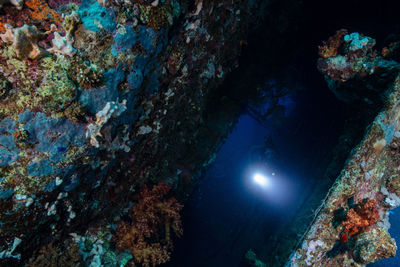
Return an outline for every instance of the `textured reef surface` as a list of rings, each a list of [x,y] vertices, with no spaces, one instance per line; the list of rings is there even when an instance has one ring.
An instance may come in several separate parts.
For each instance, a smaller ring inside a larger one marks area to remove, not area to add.
[[[367,102],[373,102],[379,94],[383,98],[385,106],[368,128],[364,138],[361,142],[352,152],[343,170],[321,205],[312,224],[305,234],[301,245],[288,262],[288,266],[361,266],[377,260],[395,255],[397,247],[394,239],[390,237],[388,230],[390,226],[389,219],[390,211],[400,205],[399,149],[400,135],[400,85],[398,49],[399,43],[394,41],[380,52],[374,50],[375,40],[371,38],[358,33],[350,33],[345,30],[340,30],[319,47],[318,69],[323,73],[330,88],[339,98],[348,101],[356,99]]]
[[[213,155],[230,129],[239,110],[233,110],[222,118],[204,118],[205,107],[209,96],[229,72],[237,66],[237,58],[245,41],[248,29],[257,19],[267,1],[216,1],[136,0],[132,1],[106,0],[13,0],[0,2],[0,264],[39,266],[122,266],[135,262],[149,267],[168,261],[172,248],[172,238],[182,234],[179,212],[183,206],[169,192],[183,192],[192,186],[197,172],[212,161]],[[209,126],[218,119],[227,122],[217,127]]]

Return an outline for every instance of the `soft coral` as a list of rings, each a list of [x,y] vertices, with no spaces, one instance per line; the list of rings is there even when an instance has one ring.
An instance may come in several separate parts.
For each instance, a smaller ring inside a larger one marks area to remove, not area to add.
[[[361,203],[356,207],[350,209],[347,213],[346,219],[342,222],[345,229],[345,232],[349,234],[349,236],[353,236],[362,232],[369,226],[376,224],[380,217],[377,207],[377,202],[376,198],[371,200],[366,200]]]
[[[183,235],[180,212],[183,207],[176,199],[172,197],[167,199],[166,196],[171,188],[164,183],[159,183],[150,190],[145,184],[139,195],[139,201],[132,209],[132,214],[133,218],[132,222],[123,221],[118,226],[116,234],[116,247],[122,251],[127,249],[131,250],[135,262],[140,263],[144,266],[155,266],[167,262],[170,258],[170,252],[173,246],[171,238],[171,230],[178,236]]]

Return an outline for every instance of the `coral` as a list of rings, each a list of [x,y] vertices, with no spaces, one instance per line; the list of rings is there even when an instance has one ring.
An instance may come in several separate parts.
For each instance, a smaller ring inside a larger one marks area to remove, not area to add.
[[[104,226],[87,232],[82,236],[75,233],[70,234],[72,238],[73,244],[79,247],[79,254],[83,257],[83,262],[82,266],[100,266],[111,267],[118,266],[120,267],[129,266],[128,263],[132,258],[130,251],[126,251],[119,253],[113,248],[115,247],[112,241],[113,236],[110,228],[114,228],[109,225]]]
[[[158,7],[151,7],[149,11],[149,15],[148,24],[151,28],[155,30],[159,30],[168,24],[168,17],[167,13],[163,7],[156,6]]]
[[[346,29],[342,29],[337,31],[335,35],[330,37],[327,41],[323,41],[322,45],[318,47],[320,57],[324,58],[335,57],[338,55],[338,50],[342,44],[344,40],[343,39],[344,36],[348,34],[347,30]]]
[[[367,36],[363,36],[363,35],[356,32],[353,33],[344,35],[343,38],[344,42],[348,43],[348,50],[353,54],[350,54],[351,56],[356,57],[361,57],[366,55],[374,47],[376,43],[374,39]]]
[[[71,40],[69,40],[65,37],[63,37],[57,32],[54,33],[54,37],[52,40],[52,45],[53,45],[48,51],[53,53],[57,53],[68,56],[72,57],[76,52],[72,45],[73,41]]]
[[[15,29],[10,26],[6,26],[6,33],[0,35],[1,39],[5,42],[10,44],[12,42],[14,50],[19,59],[26,59],[28,58],[33,60],[38,59],[46,55],[46,51],[40,47],[39,48],[38,42],[46,37],[46,33],[40,33],[35,26],[24,25],[24,26]]]
[[[156,183],[170,177],[171,184],[178,182],[177,165],[187,165],[190,172],[199,170],[209,159],[209,152],[217,148],[231,124],[211,143],[199,139],[202,133],[210,129],[202,117],[208,99],[236,64],[241,47],[239,41],[244,39],[252,10],[242,1],[203,2],[201,10],[196,16],[196,29],[190,26],[193,21],[183,19],[191,14],[188,4],[178,1],[102,1],[103,7],[95,0],[72,1],[60,0],[27,0],[22,10],[8,5],[3,7],[0,17],[1,42],[0,61],[0,109],[0,251],[10,251],[13,237],[20,237],[22,241],[15,254],[21,252],[21,262],[16,266],[23,266],[28,256],[51,240],[55,248],[72,232],[82,232],[96,226],[94,218],[104,216],[108,221],[131,201],[126,196],[144,183]],[[149,265],[166,260],[172,248],[171,236],[173,231],[180,234],[179,227],[173,225],[174,219],[166,215],[162,218],[153,235],[137,245],[136,259]],[[96,264],[99,258],[106,267],[108,256],[100,251],[106,245],[93,241],[95,237],[83,239],[90,244],[79,250],[87,255],[85,263]],[[140,20],[139,4],[148,6],[154,11],[147,13],[146,22]],[[171,57],[171,73],[166,70],[170,51],[179,51]],[[182,21],[170,27],[180,13]],[[222,16],[215,15],[221,10],[230,10]],[[212,75],[213,66],[219,75],[218,79]],[[160,200],[165,210],[169,200]],[[192,157],[182,157],[189,149]],[[123,262],[129,261],[130,248]],[[152,133],[142,136],[143,129]],[[232,121],[237,112],[228,115]],[[77,53],[71,53],[71,44]],[[169,204],[176,209],[175,201]],[[108,251],[115,249],[111,243]],[[185,43],[188,35],[191,42]],[[0,266],[6,262],[0,259]]]
[[[334,211],[334,216],[332,222],[332,226],[336,229],[339,225],[343,225],[343,230],[340,236],[340,240],[335,243],[331,250],[326,253],[327,258],[332,258],[347,251],[354,250],[356,240],[358,240],[358,235],[362,234],[365,231],[369,230],[369,227],[375,225],[380,218],[379,212],[377,208],[377,200],[375,199],[370,200],[364,199],[360,204],[355,204],[353,197],[352,197],[347,200],[348,209],[345,209],[342,207]]]
[[[150,190],[144,185],[139,195],[139,201],[132,209],[133,222],[121,222],[118,226],[116,236],[116,240],[117,248],[122,251],[127,249],[131,250],[135,262],[140,263],[144,266],[155,266],[168,261],[170,257],[170,252],[172,248],[171,229],[177,236],[181,236],[183,233],[179,211],[184,207],[174,198],[165,198],[171,188],[164,183],[159,183]]]
[[[81,5],[79,7],[78,13],[80,16],[85,29],[92,31],[101,32],[99,31],[104,30],[109,33],[113,31],[115,27],[115,14],[114,10],[105,8],[105,7],[100,5],[96,0],[83,0]]]
[[[3,42],[10,44],[12,44],[14,41],[14,30],[12,26],[8,24],[4,24],[4,28],[5,32],[6,33],[0,34],[0,38],[1,38]]]
[[[60,111],[64,110],[75,98],[77,93],[77,89],[74,83],[70,79],[67,72],[64,67],[60,63],[51,61],[50,58],[43,63],[47,63],[50,67],[40,86],[37,88],[37,92],[43,99],[40,100],[47,104],[45,106],[45,110]]]
[[[387,231],[383,229],[377,228],[373,228],[368,231],[364,232],[358,236],[356,244],[355,243],[354,253],[357,261],[364,264],[373,262],[377,260],[390,257],[394,257],[396,254],[397,247],[395,242],[393,238],[392,239]]]
[[[377,202],[376,198],[371,200],[365,200],[355,208],[351,208],[347,213],[346,219],[343,222],[344,230],[349,236],[353,236],[362,232],[369,226],[376,224],[380,218],[379,213],[377,209]]]
[[[64,111],[64,116],[69,120],[75,123],[78,123],[82,117],[82,113],[83,115],[85,113],[85,109],[83,105],[78,101],[74,101],[69,105],[68,105]]]
[[[318,64],[319,70],[323,72],[330,88],[342,100],[366,99],[361,97],[374,92],[377,97],[385,94],[385,105],[368,129],[362,141],[352,152],[351,157],[347,160],[346,165],[325,199],[320,211],[305,234],[300,247],[291,257],[290,266],[343,266],[362,265],[387,257],[394,256],[396,248],[395,241],[388,235],[390,210],[398,206],[400,202],[399,193],[399,178],[398,174],[400,126],[398,122],[400,111],[400,88],[399,63],[392,59],[397,55],[399,47],[391,46],[391,50],[385,52],[385,57],[382,57],[372,49],[375,43],[373,39],[357,33],[353,33],[344,36],[336,56],[326,58],[320,57]],[[314,254],[307,253],[316,241],[322,242],[323,246],[314,247]],[[347,89],[349,94],[344,95]]]
[[[82,59],[73,57],[75,58],[72,58],[70,67],[68,70],[69,74],[74,77],[76,82],[77,82],[81,89],[88,89],[93,88],[97,86],[100,86],[102,81],[102,71],[97,69],[94,65],[90,64],[90,62],[84,62]]]
[[[79,255],[78,246],[74,243],[61,246],[57,246],[51,243],[46,246],[44,246],[38,251],[34,257],[32,257],[26,265],[26,267],[61,267],[59,266],[68,267],[76,267],[81,266],[82,259],[80,253]]]
[[[181,52],[179,51],[172,51],[168,59],[168,70],[171,74],[175,75],[177,73],[181,66],[183,60],[183,56]]]
[[[71,7],[75,8],[81,1],[79,0],[48,0],[48,5],[53,9],[57,10],[62,8]]]
[[[43,35],[39,33],[39,32],[35,26],[24,25],[23,27],[15,29],[14,34],[14,41],[13,46],[15,51],[18,58],[23,59],[27,58],[32,59],[37,59],[44,56],[46,54],[44,50],[38,46],[38,41],[43,38]]]
[[[21,255],[22,254],[15,254],[14,252],[17,247],[21,244],[22,240],[18,238],[14,238],[13,242],[8,244],[8,247],[10,247],[6,250],[0,251],[0,259],[11,258],[13,258],[20,259]]]
[[[3,75],[0,74],[0,99],[5,98],[8,94],[8,93],[12,87],[12,85],[10,81],[6,79]]]
[[[344,82],[358,75],[370,74],[374,73],[378,58],[372,56],[374,51],[372,49],[375,44],[375,40],[369,37],[365,37],[358,33],[347,34],[347,30],[338,30],[334,36],[330,37],[328,41],[324,41],[322,46],[319,46],[319,54],[321,58],[318,61],[318,69],[332,79],[340,82]]]
[[[397,195],[400,196],[400,179],[399,174],[396,173],[387,178],[386,185],[386,186],[389,192],[393,192]]]
[[[69,14],[70,15],[65,16],[63,23],[63,27],[65,30],[68,37],[69,35],[69,39],[73,38],[72,37],[73,32],[75,31],[77,26],[80,22],[80,18],[78,13],[74,11]]]
[[[27,7],[29,7],[32,11],[31,15],[32,19],[42,22],[46,22],[45,30],[50,30],[50,24],[54,23],[58,26],[60,26],[61,25],[63,20],[60,14],[59,14],[48,6],[47,2],[42,0],[28,0],[25,2]]]
[[[121,103],[109,102],[106,104],[102,110],[96,113],[96,122],[92,123],[93,124],[88,125],[86,135],[89,139],[90,137],[90,142],[93,146],[98,147],[100,145],[96,137],[100,136],[101,138],[101,131],[103,126],[113,117],[117,117],[126,110],[126,100],[123,100]]]

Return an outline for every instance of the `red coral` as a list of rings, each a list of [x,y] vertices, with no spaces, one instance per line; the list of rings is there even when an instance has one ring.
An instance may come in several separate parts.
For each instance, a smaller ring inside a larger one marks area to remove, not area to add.
[[[133,222],[121,222],[118,226],[116,234],[116,244],[118,249],[122,251],[127,249],[131,250],[135,263],[140,263],[145,267],[158,265],[167,262],[170,258],[170,254],[173,247],[171,236],[171,229],[178,237],[183,234],[180,212],[183,207],[174,197],[167,199],[165,198],[171,188],[164,183],[159,183],[150,190],[145,184],[142,189],[139,195],[139,201],[132,209]]]
[[[377,208],[377,199],[373,199],[362,203],[357,207],[355,209],[351,208],[347,213],[346,218],[343,222],[344,228],[345,226],[345,231],[349,236],[353,236],[358,234],[366,230],[366,228],[372,225],[376,224],[380,217],[379,212]]]

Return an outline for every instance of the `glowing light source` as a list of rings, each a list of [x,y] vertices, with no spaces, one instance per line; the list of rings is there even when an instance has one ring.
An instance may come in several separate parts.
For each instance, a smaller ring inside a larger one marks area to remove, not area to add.
[[[263,175],[259,173],[256,173],[253,177],[254,182],[261,186],[266,187],[264,186],[268,186],[269,182],[268,178]]]

